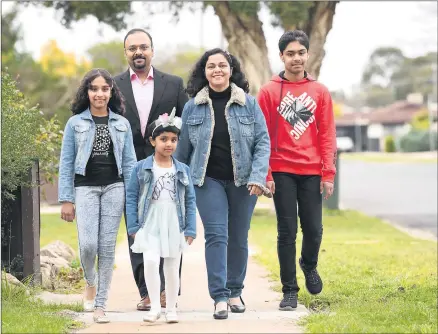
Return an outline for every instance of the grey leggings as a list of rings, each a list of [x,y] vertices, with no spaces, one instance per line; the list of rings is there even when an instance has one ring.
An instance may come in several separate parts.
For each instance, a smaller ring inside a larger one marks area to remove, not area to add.
[[[109,289],[112,277],[115,254],[116,241],[125,202],[125,197],[124,184],[120,182],[105,186],[87,186],[75,188],[76,212],[80,259],[81,265],[84,272],[84,276],[88,286],[94,286],[97,284],[97,293],[95,301],[95,308],[105,309]],[[96,277],[95,264],[96,256],[98,256],[97,277],[96,283]]]

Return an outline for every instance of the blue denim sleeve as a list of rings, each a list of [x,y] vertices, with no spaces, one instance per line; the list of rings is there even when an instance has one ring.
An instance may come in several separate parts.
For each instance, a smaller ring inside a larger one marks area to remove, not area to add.
[[[138,231],[140,227],[138,221],[138,210],[139,188],[139,184],[137,175],[138,163],[134,166],[129,181],[126,187],[126,214],[128,235],[134,234]]]
[[[133,141],[132,133],[130,125],[128,121],[126,121],[128,128],[124,144],[122,159],[122,170],[124,179],[125,187],[129,184],[131,174],[134,167],[137,161]]]
[[[261,187],[265,191],[267,191],[266,184],[266,177],[268,172],[270,155],[270,140],[267,127],[265,118],[256,100],[252,97],[253,103],[255,122],[255,142],[253,154],[253,160],[251,173],[249,178],[248,185],[256,185]]]
[[[61,151],[59,169],[58,197],[58,201],[61,203],[68,202],[75,203],[74,184],[74,166],[76,154],[75,149],[75,142],[74,131],[71,125],[71,121],[69,120],[66,125],[64,130]]]
[[[186,212],[186,228],[184,232],[185,236],[189,236],[195,238],[196,238],[196,198],[195,191],[191,176],[189,167],[185,166],[186,170],[189,180],[189,184],[186,188],[185,200]]]
[[[176,151],[174,157],[179,161],[187,165],[189,161],[191,153],[193,148],[190,141],[188,131],[187,119],[191,109],[190,106],[193,103],[190,101],[185,104],[182,115],[182,126]]]

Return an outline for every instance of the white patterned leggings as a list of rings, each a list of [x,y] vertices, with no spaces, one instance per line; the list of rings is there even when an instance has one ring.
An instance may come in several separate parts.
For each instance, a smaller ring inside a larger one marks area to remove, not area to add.
[[[125,202],[125,194],[124,185],[121,181],[107,186],[87,186],[75,188],[76,214],[79,246],[80,260],[84,273],[84,277],[88,286],[94,286],[97,284],[97,293],[95,301],[95,308],[105,309],[108,293],[112,278],[115,254],[116,241]],[[97,273],[97,283],[96,281],[96,272],[95,268],[96,256],[98,257]]]
[[[179,269],[181,257],[181,252],[178,257],[174,258],[166,257],[163,262],[163,270],[165,278],[166,308],[166,312],[175,312],[179,289],[180,280],[179,279]],[[144,269],[146,285],[151,303],[151,312],[160,312],[161,308],[160,301],[160,280],[159,269],[160,259],[159,255],[154,259],[149,255],[148,257],[144,256]]]

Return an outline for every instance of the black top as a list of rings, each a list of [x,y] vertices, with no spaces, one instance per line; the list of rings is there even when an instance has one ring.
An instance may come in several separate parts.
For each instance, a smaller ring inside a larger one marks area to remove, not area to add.
[[[207,167],[206,175],[212,178],[231,181],[234,180],[233,166],[232,163],[230,137],[228,129],[228,124],[225,118],[225,107],[231,96],[231,86],[222,92],[216,92],[211,89],[209,91],[209,95],[212,101],[215,119],[215,123],[211,147],[210,155]]]
[[[87,186],[104,186],[119,182],[123,182],[122,178],[118,176],[118,170],[114,154],[113,146],[108,127],[109,116],[101,117],[92,116],[96,125],[96,129],[92,152],[89,159],[86,167],[85,176],[77,174],[75,174],[74,187]]]

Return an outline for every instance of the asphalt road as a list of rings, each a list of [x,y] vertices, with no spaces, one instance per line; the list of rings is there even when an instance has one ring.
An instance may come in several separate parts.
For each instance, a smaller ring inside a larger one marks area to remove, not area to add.
[[[342,208],[358,210],[367,214],[386,219],[402,227],[428,233],[437,236],[437,165],[433,163],[385,163],[341,160],[339,168],[340,201]]]

